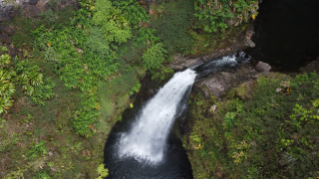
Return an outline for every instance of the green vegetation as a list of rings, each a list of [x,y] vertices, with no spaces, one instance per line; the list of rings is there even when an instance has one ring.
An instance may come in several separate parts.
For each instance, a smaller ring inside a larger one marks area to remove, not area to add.
[[[253,18],[257,17],[258,4],[258,0],[239,0],[235,1],[227,0],[221,0],[217,1],[213,0],[195,0],[195,16],[201,21],[195,25],[200,28],[204,28],[205,31],[210,32],[216,32],[219,30],[224,30],[230,26],[233,25],[237,26],[243,22],[247,22],[251,16]]]
[[[153,14],[151,20],[150,26],[155,29],[156,35],[161,38],[162,42],[166,47],[169,55],[173,55],[174,53],[179,52],[186,54],[190,53],[193,42],[193,38],[189,32],[191,29],[191,23],[195,20],[193,16],[194,8],[194,2],[191,0],[179,0],[175,2],[166,2],[164,1],[153,7],[152,8]]]
[[[30,96],[34,102],[44,104],[43,100],[49,99],[55,94],[51,92],[54,85],[48,78],[45,84],[43,84],[43,74],[38,72],[40,72],[40,68],[35,65],[31,67],[27,60],[21,61],[16,58],[14,60],[15,64],[13,69],[12,66],[11,57],[7,54],[2,54],[0,57],[0,64],[1,68],[0,73],[0,100],[1,98],[0,105],[0,114],[11,108],[10,107],[14,104],[12,98],[16,90],[15,88],[15,84],[18,84],[22,86],[22,88],[26,95]],[[8,51],[5,46],[1,51]]]
[[[265,77],[261,75],[250,88],[254,91],[244,100],[237,97],[235,91],[240,89],[233,89],[229,94],[222,102],[217,103],[217,109],[213,116],[208,109],[217,101],[213,100],[207,100],[202,93],[196,94],[192,100],[194,101],[191,106],[191,115],[194,120],[192,123],[192,131],[188,139],[184,138],[186,148],[191,151],[189,156],[192,164],[195,178],[283,178],[287,177],[292,178],[311,178],[318,177],[319,157],[317,152],[319,148],[319,144],[317,139],[319,126],[318,104],[319,98],[319,75],[315,73],[299,75],[293,78],[287,76],[272,73]],[[237,88],[243,88],[242,85]]]
[[[175,53],[192,54],[203,53],[215,48],[224,47],[226,43],[221,43],[216,39],[236,38],[236,33],[244,31],[244,26],[236,28],[231,28],[221,33],[211,33],[210,29],[216,27],[203,28],[208,21],[204,19],[201,27],[196,16],[197,11],[192,0],[162,1],[149,9],[154,13],[147,14],[145,9],[138,2],[131,0],[79,0],[81,8],[74,11],[73,7],[67,7],[60,11],[56,11],[59,0],[52,0],[48,3],[52,10],[43,11],[40,18],[31,18],[20,14],[9,25],[15,29],[11,47],[17,47],[22,53],[21,58],[12,58],[8,55],[8,51],[5,47],[1,47],[0,66],[0,129],[0,178],[10,179],[23,178],[102,178],[108,175],[108,171],[102,163],[104,142],[114,124],[121,119],[121,114],[128,106],[133,107],[130,96],[139,91],[141,85],[138,80],[149,70],[154,79],[163,80],[172,74],[173,70],[165,65]],[[241,4],[236,10],[245,13],[252,10]],[[192,30],[196,28],[202,28],[203,34],[198,34]],[[231,118],[229,128],[235,126],[236,120]],[[283,143],[289,145],[295,141],[286,139]],[[192,138],[198,142],[202,141],[199,135]],[[224,30],[225,26],[216,26]],[[208,16],[214,17],[215,13]]]
[[[34,39],[31,34],[32,30],[33,31],[42,25],[43,25],[48,28],[50,28],[54,26],[58,26],[63,27],[68,25],[70,20],[73,16],[72,11],[74,10],[70,7],[67,7],[61,11],[56,11],[53,12],[52,10],[46,11],[41,14],[42,18],[37,19],[33,19],[26,16],[21,15],[21,14],[13,19],[12,26],[15,30],[15,33],[13,37],[12,35],[12,43],[13,43],[15,47],[21,47],[25,45],[28,48],[32,47],[32,46]]]
[[[108,176],[108,169],[106,169],[104,168],[104,164],[100,164],[102,165],[99,165],[97,171],[100,176],[96,179],[102,179],[104,177]]]
[[[166,51],[164,48],[162,43],[158,43],[154,45],[152,45],[149,49],[148,47],[147,51],[143,54],[142,59],[145,64],[150,71],[153,72],[153,70],[158,69],[162,64],[165,60],[166,54],[165,56]]]
[[[98,81],[110,81],[112,77],[119,75],[119,63],[115,61],[117,57],[116,52],[118,45],[127,41],[132,35],[130,24],[134,27],[140,22],[146,21],[148,17],[144,9],[139,6],[137,2],[127,1],[121,1],[121,2],[105,0],[99,0],[91,8],[81,9],[75,12],[75,17],[68,26],[53,28],[55,29],[46,29],[43,25],[32,33],[35,38],[35,48],[41,49],[45,50],[45,58],[56,62],[55,68],[55,72],[60,75],[60,78],[65,84],[68,89],[73,89],[78,88],[85,94],[82,104],[83,108],[76,112],[73,122],[74,127],[78,134],[88,137],[92,136],[94,131],[89,128],[90,125],[94,125],[97,121],[99,115],[98,111],[100,107],[97,96]],[[90,2],[81,1],[82,5],[90,7]],[[92,13],[93,17],[90,17]]]

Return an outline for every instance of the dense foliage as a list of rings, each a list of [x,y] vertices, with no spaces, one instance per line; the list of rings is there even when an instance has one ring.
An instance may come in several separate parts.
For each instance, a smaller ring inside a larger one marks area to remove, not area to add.
[[[217,103],[217,110],[213,117],[207,110],[213,104],[217,102],[213,99],[208,101],[201,93],[195,96],[192,106],[192,116],[196,119],[187,148],[193,151],[190,156],[193,166],[194,174],[196,178],[284,178],[305,178],[318,177],[319,157],[318,153],[319,145],[318,141],[319,119],[318,111],[319,89],[319,75],[315,73],[299,75],[292,79],[286,76],[272,74],[267,77],[260,76],[253,86],[253,93],[244,101],[233,95],[235,90],[233,90],[227,100],[222,103]]]
[[[230,26],[234,25],[237,26],[243,22],[247,22],[251,16],[254,19],[257,14],[258,4],[258,0],[234,0],[236,1],[228,0],[195,0],[195,15],[200,21],[200,23],[196,23],[198,27],[203,27],[205,31],[212,32],[217,32],[218,29],[224,30]]]
[[[149,19],[144,8],[140,7],[137,1],[129,0],[121,1],[99,0],[94,3],[90,1],[81,1],[82,9],[74,12],[74,17],[68,26],[59,26],[48,29],[42,26],[31,33],[35,36],[34,48],[44,50],[44,58],[49,62],[56,62],[55,70],[68,89],[80,89],[85,95],[82,109],[76,113],[73,122],[74,127],[77,133],[87,137],[91,136],[94,132],[89,126],[94,125],[97,121],[99,114],[100,105],[97,98],[97,86],[99,81],[111,81],[112,78],[121,75],[120,70],[119,61],[117,51],[120,45],[126,42],[133,37],[132,33],[134,29],[139,29],[137,35],[136,42],[143,44],[145,49],[147,48],[146,40],[154,43],[145,53],[143,60],[146,67],[152,70],[160,68],[165,59],[164,55],[165,51],[162,44],[154,44],[159,40],[154,35],[155,30],[147,30],[141,26]],[[150,53],[156,53],[160,59],[154,60],[154,58],[150,58]]]
[[[156,35],[161,38],[161,40],[166,47],[169,55],[173,55],[177,52],[181,52],[185,54],[189,54],[193,43],[193,38],[189,32],[191,29],[191,25],[192,21],[196,21],[193,16],[194,10],[194,2],[191,0],[177,0],[179,1],[167,2],[163,1],[156,6],[152,7],[152,15],[151,22],[150,26],[156,30]]]
[[[35,103],[44,104],[43,100],[50,99],[54,94],[51,92],[54,85],[48,78],[45,85],[43,83],[43,75],[40,71],[40,69],[37,65],[31,66],[28,62],[28,60],[21,61],[17,58],[14,59],[15,64],[13,64],[11,58],[8,54],[5,53],[0,56],[0,68],[1,66],[0,73],[0,114],[7,111],[13,104],[12,98],[16,90],[15,88],[15,84],[21,85],[26,95],[30,96]],[[2,51],[6,53],[7,48],[3,46]]]

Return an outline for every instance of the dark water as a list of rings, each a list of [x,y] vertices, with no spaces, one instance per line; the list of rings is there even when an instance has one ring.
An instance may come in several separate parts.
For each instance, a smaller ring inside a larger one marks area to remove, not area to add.
[[[165,155],[165,159],[160,163],[155,165],[137,161],[133,158],[125,158],[120,160],[115,154],[117,153],[116,143],[118,142],[121,133],[112,133],[109,137],[105,149],[105,163],[110,172],[107,178],[122,179],[189,179],[193,178],[191,166],[188,160],[186,152],[182,145],[181,141],[174,135],[170,136],[167,145],[167,150]]]
[[[264,0],[260,5],[259,13],[254,24],[256,35],[251,39],[256,43],[256,47],[245,51],[257,61],[265,61],[274,67],[274,70],[287,71],[297,71],[300,67],[305,65],[319,56],[319,0]]]

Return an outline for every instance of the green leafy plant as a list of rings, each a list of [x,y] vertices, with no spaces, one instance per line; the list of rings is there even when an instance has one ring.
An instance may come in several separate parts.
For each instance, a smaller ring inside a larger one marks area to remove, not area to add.
[[[137,84],[133,86],[133,87],[129,92],[130,95],[132,95],[136,92],[138,92],[141,87],[141,85],[138,81],[138,83],[135,83]]]
[[[258,6],[258,2],[253,0],[247,0],[229,1],[217,0],[219,1],[207,0],[195,0],[195,15],[200,21],[200,23],[196,23],[198,27],[203,27],[204,30],[208,32],[216,32],[220,29],[221,30],[225,30],[229,25],[235,25],[235,26],[248,21],[249,17],[255,18],[257,15]]]
[[[104,164],[100,164],[98,167],[97,171],[99,176],[97,179],[101,179],[108,176],[108,169],[104,168]]]
[[[58,16],[50,9],[48,10],[47,10],[41,13],[40,16],[42,16],[42,17],[45,21],[51,25],[53,25],[56,21],[57,18],[58,20]],[[57,0],[53,0],[48,3],[51,3],[55,1]]]
[[[15,71],[11,68],[9,66],[11,63],[10,56],[6,54],[0,56],[0,102],[0,114],[4,112],[9,109],[13,104],[12,96],[14,95],[15,91],[14,80],[15,82],[14,78],[16,75]]]
[[[32,101],[38,104],[43,105],[44,105],[44,101],[42,100],[47,100],[52,98],[55,94],[52,91],[52,90],[55,86],[55,84],[50,80],[52,79],[48,78],[43,81],[45,82],[40,85],[34,87],[34,92],[32,96],[31,97]]]
[[[19,76],[19,82],[21,86],[22,84],[22,89],[24,90],[26,95],[32,96],[34,92],[34,87],[41,85],[43,82],[43,74],[38,72],[40,71],[40,68],[38,66],[34,66],[30,67],[28,63],[26,60],[16,64],[16,70]]]
[[[48,148],[45,145],[46,142],[42,140],[42,141],[39,142],[33,146],[31,148],[27,153],[27,155],[28,159],[33,160],[36,158],[38,158],[42,155],[48,154],[47,153]]]
[[[51,177],[45,172],[41,172],[37,174],[36,177],[38,179],[51,179]]]
[[[154,44],[160,41],[160,38],[155,35],[156,33],[156,29],[153,29],[141,27],[138,31],[138,37],[136,39],[136,43],[138,44],[142,44],[147,45],[148,43],[150,44]]]
[[[164,44],[160,43],[158,43],[153,45],[149,48],[144,53],[142,57],[142,59],[146,67],[152,72],[157,69],[161,67],[162,64],[165,60],[166,55],[167,51],[164,48]]]

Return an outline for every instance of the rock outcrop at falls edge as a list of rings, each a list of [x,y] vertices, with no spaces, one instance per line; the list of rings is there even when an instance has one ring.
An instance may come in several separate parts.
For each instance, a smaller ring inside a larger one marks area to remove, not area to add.
[[[268,75],[271,68],[269,64],[263,62],[259,62],[254,66],[250,64],[247,64],[241,67],[237,70],[232,72],[233,71],[225,71],[214,73],[194,84],[203,91],[206,97],[214,96],[220,98],[221,98],[230,90],[236,86],[235,91],[236,95],[243,99],[247,99],[248,98],[255,81],[261,74]]]
[[[229,55],[234,54],[239,51],[242,51],[248,48],[253,48],[255,47],[255,43],[251,39],[255,33],[254,34],[254,29],[253,24],[250,24],[244,32],[240,34],[236,41],[233,41],[223,48],[217,49],[206,54],[184,56],[183,54],[179,53],[174,55],[173,58],[172,62],[169,63],[169,65],[172,69],[177,70],[182,70],[196,65],[210,60],[216,58]]]

